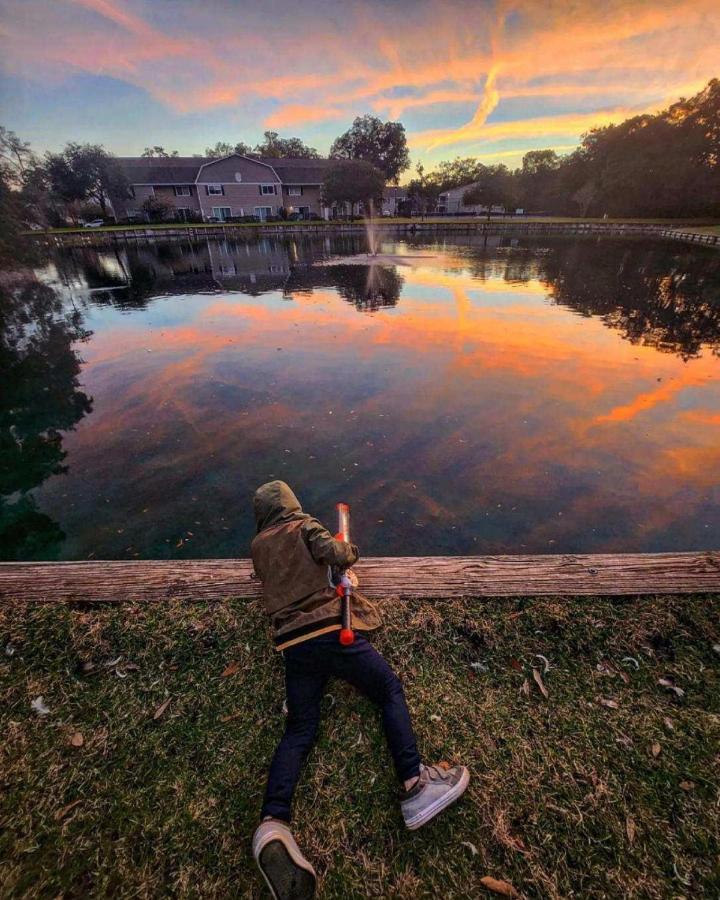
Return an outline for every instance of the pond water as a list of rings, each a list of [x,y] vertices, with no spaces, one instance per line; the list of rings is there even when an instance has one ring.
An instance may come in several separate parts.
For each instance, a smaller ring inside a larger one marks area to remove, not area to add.
[[[614,239],[471,237],[435,242],[382,240],[381,252],[404,257],[401,265],[312,265],[315,261],[364,251],[361,236],[144,245],[96,251],[60,250],[33,282],[4,281],[1,310],[3,390],[0,400],[0,552],[5,559],[246,557],[253,532],[251,497],[257,485],[278,477],[293,485],[305,507],[333,526],[335,501],[351,503],[355,538],[366,555],[410,555],[646,551],[706,549],[720,546],[720,253],[676,244]]]

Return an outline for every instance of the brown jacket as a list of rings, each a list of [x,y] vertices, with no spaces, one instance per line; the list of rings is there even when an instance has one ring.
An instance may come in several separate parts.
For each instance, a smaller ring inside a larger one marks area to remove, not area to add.
[[[265,606],[272,622],[276,649],[281,650],[326,632],[340,629],[340,602],[331,580],[332,573],[347,569],[358,560],[358,550],[354,544],[336,540],[319,521],[304,513],[296,497],[288,485],[281,481],[273,481],[261,486],[254,495],[254,509],[258,533],[251,543],[251,552],[255,571],[262,583]],[[378,627],[380,620],[376,607],[360,594],[352,592],[352,623],[354,629],[369,630]]]

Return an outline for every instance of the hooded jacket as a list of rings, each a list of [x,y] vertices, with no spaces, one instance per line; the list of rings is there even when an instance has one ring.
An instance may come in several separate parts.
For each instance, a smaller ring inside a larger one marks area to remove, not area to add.
[[[255,572],[262,582],[264,605],[271,619],[276,650],[282,650],[321,634],[341,629],[340,600],[331,581],[331,570],[344,570],[354,564],[359,556],[357,548],[353,543],[336,540],[318,520],[304,513],[296,496],[284,481],[272,481],[261,486],[255,493],[253,502],[257,531],[251,545],[251,553]],[[369,630],[378,627],[380,621],[377,609],[361,594],[353,592],[351,600],[352,624],[354,629]]]

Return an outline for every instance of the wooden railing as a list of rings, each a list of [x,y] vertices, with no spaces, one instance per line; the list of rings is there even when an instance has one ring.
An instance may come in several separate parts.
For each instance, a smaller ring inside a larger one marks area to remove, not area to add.
[[[563,596],[695,593],[720,592],[720,551],[651,554],[543,555],[370,558],[360,561],[356,568],[362,589],[369,597],[442,598],[559,595]],[[57,601],[125,601],[154,602],[175,599],[187,601],[211,601],[231,598],[248,599],[259,595],[259,583],[254,577],[249,559],[207,559],[167,561],[101,561],[0,564],[0,601],[52,602]]]

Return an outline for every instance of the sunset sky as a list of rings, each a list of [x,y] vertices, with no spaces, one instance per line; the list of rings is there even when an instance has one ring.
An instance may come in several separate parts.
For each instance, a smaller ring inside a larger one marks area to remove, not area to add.
[[[413,160],[432,168],[438,161],[461,155],[517,166],[527,149],[551,147],[567,153],[587,129],[658,108],[700,89],[710,78],[720,75],[720,14],[717,0],[487,0],[293,0],[204,0],[0,0],[0,122],[31,142],[37,151],[60,149],[67,140],[99,142],[118,155],[140,154],[145,146],[159,144],[189,156],[218,141],[257,143],[265,128],[300,137],[323,153],[357,114],[370,113],[404,122]]]

